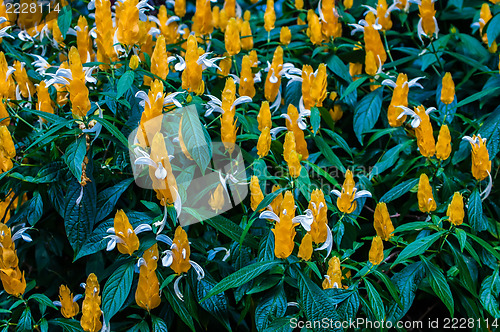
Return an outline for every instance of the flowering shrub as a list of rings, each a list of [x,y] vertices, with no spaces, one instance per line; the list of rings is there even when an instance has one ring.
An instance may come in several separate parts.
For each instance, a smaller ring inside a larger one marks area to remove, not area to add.
[[[349,329],[341,323],[361,318],[391,323],[438,317],[472,318],[475,331],[494,328],[499,317],[500,265],[498,168],[500,144],[500,124],[498,56],[496,40],[500,33],[500,8],[495,2],[448,0],[310,1],[198,1],[96,0],[82,2],[22,0],[18,3],[3,2],[0,6],[0,210],[2,221],[0,225],[0,325],[4,330],[71,331],[179,331],[184,330],[292,331],[294,322],[308,322],[307,330],[326,331]],[[183,215],[198,221],[184,224]],[[209,185],[200,180],[215,175]],[[214,165],[216,156],[225,164]]]

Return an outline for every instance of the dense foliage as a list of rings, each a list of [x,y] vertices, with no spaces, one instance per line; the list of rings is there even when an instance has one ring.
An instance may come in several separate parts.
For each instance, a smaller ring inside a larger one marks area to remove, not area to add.
[[[80,2],[24,0],[0,5],[0,227],[0,325],[4,330],[73,331],[180,331],[185,330],[290,331],[302,321],[305,330],[326,331],[354,329],[340,323],[362,318],[388,324],[447,317],[462,318],[472,330],[496,330],[500,316],[500,212],[498,182],[500,140],[499,61],[496,40],[500,33],[500,6],[493,1],[436,0],[320,1],[199,0],[195,2],[133,0]],[[199,183],[209,172],[216,176],[209,186]],[[218,158],[231,168],[218,168],[210,160]],[[183,224],[183,215],[197,221]],[[377,329],[361,324],[356,329]],[[241,198],[239,188],[247,188]]]

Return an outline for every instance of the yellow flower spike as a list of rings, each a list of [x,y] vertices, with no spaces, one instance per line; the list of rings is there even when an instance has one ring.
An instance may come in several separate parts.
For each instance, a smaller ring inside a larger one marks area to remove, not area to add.
[[[377,61],[373,52],[371,51],[367,51],[365,57],[365,73],[371,76],[375,76],[378,70],[378,66]]]
[[[312,101],[314,105],[312,106],[323,107],[323,102],[327,96],[327,76],[326,65],[323,63],[321,63],[318,68],[313,79],[310,93]]]
[[[16,95],[14,90],[16,89],[14,80],[12,75],[9,70],[8,64],[4,54],[1,50],[0,53],[0,100],[5,99],[15,99]]]
[[[156,173],[157,169],[153,166],[149,166],[149,174],[153,184],[153,188],[157,194],[157,198],[162,206],[170,205],[174,203],[177,198],[178,187],[171,167],[163,135],[158,131],[154,136],[152,141],[150,158],[152,159],[154,163],[162,165],[166,172],[166,178],[157,177]]]
[[[451,137],[450,132],[447,125],[446,124],[441,127],[441,128],[439,132],[438,139],[436,145],[436,155],[437,159],[444,160],[448,159],[450,155],[452,150],[451,145]]]
[[[139,240],[132,227],[127,216],[121,209],[116,212],[114,220],[114,227],[115,233],[118,239],[117,243],[117,247],[120,253],[125,254],[132,255],[139,247]]]
[[[322,25],[319,19],[319,18],[311,8],[308,12],[307,18],[308,26],[307,30],[307,34],[310,39],[311,43],[314,45],[320,45],[323,41],[324,38],[322,30]]]
[[[227,26],[229,18],[228,19],[227,14],[225,10],[224,9],[220,9],[219,14],[219,27],[222,32],[225,32],[225,30]]]
[[[251,17],[251,12],[249,10],[245,10],[243,18],[244,18],[244,21],[250,21]]]
[[[483,34],[483,29],[484,27],[489,21],[492,17],[492,14],[489,6],[487,3],[483,3],[480,12],[480,19],[478,23],[481,36],[484,43],[488,44],[488,39],[486,34]]]
[[[377,265],[381,263],[384,259],[384,255],[383,250],[384,249],[382,240],[379,236],[375,236],[372,241],[371,247],[369,253],[369,262],[373,264],[373,265]]]
[[[346,10],[352,8],[353,4],[353,0],[344,0],[343,3],[344,7]]]
[[[214,7],[212,11],[213,22],[214,28],[220,28],[220,9],[218,6],[214,6]]]
[[[315,244],[324,243],[327,239],[328,225],[327,214],[327,207],[323,191],[320,189],[314,189],[311,194],[311,199],[309,203],[308,207],[312,212],[314,218],[311,227],[311,231],[308,233],[312,235],[312,240]]]
[[[109,63],[117,60],[117,55],[113,45],[113,38],[116,30],[113,28],[113,24],[111,12],[111,4],[109,0],[95,0],[95,14],[97,54],[97,61],[105,63]],[[106,69],[106,65],[100,65],[100,69]],[[58,25],[54,24],[54,28]]]
[[[355,184],[351,170],[347,170],[345,175],[345,179],[343,183],[342,190],[337,200],[337,206],[341,212],[347,213],[351,213],[357,208],[357,203],[354,198],[356,191]]]
[[[9,131],[6,126],[0,126],[0,174],[9,170],[13,167],[12,159],[16,156],[16,152],[13,140],[11,135]]]
[[[199,57],[198,48],[198,44],[195,35],[189,35],[187,42],[185,59],[186,67],[182,74],[182,88],[190,92],[193,92],[200,96],[204,92],[205,88],[204,82],[202,78],[202,65],[197,63]]]
[[[291,32],[288,26],[282,26],[280,32],[280,42],[281,44],[286,46],[290,44],[291,40]]]
[[[166,43],[164,35],[160,35],[157,40],[154,49],[153,53],[151,57],[151,70],[150,68],[151,73],[155,75],[164,80],[165,80],[169,72],[168,61],[168,55],[166,49]],[[144,84],[148,86],[151,84],[152,78],[149,76],[144,76]]]
[[[130,60],[129,63],[129,65],[130,69],[135,70],[138,68],[140,62],[141,62],[138,56],[137,55],[133,55]]]
[[[429,116],[424,108],[421,104],[419,107],[415,107],[415,112],[420,118],[420,125],[415,129],[415,133],[417,138],[417,144],[419,148],[420,153],[425,157],[431,157],[435,154],[436,150],[435,140],[433,135],[433,131]]]
[[[408,107],[408,97],[409,89],[408,82],[406,74],[400,73],[397,78],[396,85],[394,89],[390,105],[387,114],[389,123],[391,127],[397,127],[402,125],[408,116],[406,115],[399,117],[403,110],[399,106]]]
[[[226,13],[228,18],[235,18],[236,16],[236,1],[234,0],[225,0],[224,2],[223,9],[224,9]]]
[[[357,76],[360,75],[362,73],[363,65],[362,63],[349,63],[349,72],[354,81],[360,78],[360,77]]]
[[[256,210],[258,206],[264,198],[259,182],[259,180],[257,176],[253,175],[251,178],[250,184],[251,202],[251,207],[253,211],[257,211]],[[263,210],[262,208],[259,212]]]
[[[139,126],[141,130],[137,134],[137,138],[141,146],[151,146],[153,135],[160,131],[161,125],[161,117],[163,112],[164,102],[163,83],[156,79],[152,84],[148,93],[148,100],[144,106],[144,112],[142,112],[141,118]],[[156,122],[151,120],[156,118]]]
[[[241,48],[246,51],[252,50],[254,45],[254,44],[250,22],[247,20],[242,23],[241,32]]]
[[[329,111],[329,113],[331,117],[334,122],[338,121],[342,118],[343,114],[342,106],[340,104],[336,104],[335,103],[333,111],[331,108]]]
[[[301,159],[299,153],[296,152],[298,151],[292,150],[289,156],[288,166],[289,172],[291,177],[295,179],[296,178],[300,175],[301,167],[300,161]]]
[[[217,212],[222,209],[225,203],[224,192],[223,186],[219,183],[215,190],[211,195],[208,202],[210,206],[213,210]]]
[[[270,149],[271,143],[270,127],[264,127],[259,137],[257,144],[257,154],[262,158],[268,155]]]
[[[69,288],[65,285],[61,285],[59,289],[59,300],[61,304],[61,314],[66,318],[71,318],[77,315],[79,311],[79,307],[78,302],[74,301],[74,297]]]
[[[335,0],[322,0],[322,11],[324,18],[322,21],[322,32],[326,39],[334,39],[342,35],[342,25],[338,18],[339,17],[335,7]]]
[[[69,54],[69,64],[72,75],[72,79],[69,85],[70,101],[71,99],[73,117],[79,119],[86,115],[90,108],[89,91],[85,84],[85,77],[80,57],[78,51],[75,47],[71,47]]]
[[[223,55],[225,56],[221,61],[220,59],[219,66],[220,70],[218,69],[217,68],[217,73],[223,76],[228,76],[230,72],[232,65],[232,60],[230,56],[226,53]]]
[[[0,269],[0,278],[5,291],[9,294],[14,296],[19,297],[25,292],[26,287],[26,283],[24,275],[24,270],[22,273],[17,265],[15,268]]]
[[[267,127],[271,128],[272,126],[271,113],[269,105],[269,102],[265,101],[261,102],[261,107],[258,116],[257,115],[258,127],[259,131],[263,131],[263,129]]]
[[[311,93],[311,88],[312,82],[314,78],[314,72],[311,65],[304,64],[302,70],[302,86],[301,88],[302,92],[302,96],[304,107],[307,109],[311,109],[314,105],[313,98],[312,100]]]
[[[442,81],[441,97],[441,101],[445,104],[451,104],[455,98],[455,85],[454,83],[450,72],[447,72],[443,78]]]
[[[174,5],[174,11],[175,15],[181,18],[182,18],[185,16],[186,12],[186,0],[175,0]]]
[[[435,33],[437,34],[438,30],[437,21],[435,17],[436,12],[434,8],[434,0],[421,0],[421,4],[419,6],[420,19],[419,23],[419,27],[429,38]],[[419,31],[419,38],[423,34]]]
[[[436,202],[434,199],[431,185],[430,185],[428,176],[424,172],[420,176],[417,195],[418,199],[419,211],[426,213],[430,213],[436,209]]]
[[[387,1],[385,0],[378,0],[377,9],[376,7],[377,12],[377,16],[378,22],[382,27],[383,32],[391,29],[393,24],[390,15],[390,11],[388,14],[388,8]]]
[[[174,21],[168,21],[170,17],[168,15],[165,5],[161,5],[159,9],[158,16],[158,20],[160,24],[159,27],[161,33],[165,38],[165,44],[176,44],[180,37],[178,30],[178,23]],[[158,46],[158,40],[156,44]]]
[[[456,226],[460,226],[463,222],[464,216],[465,215],[463,197],[461,193],[457,192],[454,193],[451,203],[448,206],[447,211],[447,215],[449,218],[449,222]]]
[[[377,204],[374,214],[374,227],[376,231],[378,236],[387,242],[393,235],[394,229],[386,204],[382,202]]]
[[[472,174],[475,179],[479,180],[483,180],[488,177],[488,173],[491,173],[491,160],[489,160],[489,154],[488,150],[486,146],[486,139],[482,139],[480,135],[477,136],[475,134],[472,138],[467,136],[463,138],[468,140],[471,145],[472,149]]]
[[[156,274],[157,262],[159,258],[159,254],[156,242],[154,245],[145,251],[141,260],[139,278],[135,295],[135,299],[138,306],[149,311],[159,306],[161,302],[159,286],[160,286],[158,278]]]
[[[210,0],[196,0],[196,9],[195,13],[193,17],[193,22],[192,29],[196,34],[201,36],[211,34],[213,31],[213,17],[211,8],[211,4]]]
[[[40,111],[53,114],[54,113],[53,104],[47,87],[45,81],[40,81],[40,82],[37,88],[37,96],[38,100],[36,105],[36,109]],[[1,105],[0,106],[0,118],[3,117],[1,109]],[[0,102],[0,104],[4,104]],[[9,121],[9,119],[6,120]]]
[[[296,146],[295,137],[292,131],[288,131],[285,136],[285,138],[283,148],[283,154],[284,160],[288,163],[291,157],[291,153],[292,151],[296,151]]]
[[[231,18],[228,22],[225,32],[225,46],[227,53],[231,56],[237,55],[241,50],[241,46],[239,30],[235,19]]]
[[[283,65],[283,50],[279,45],[275,51],[273,57],[272,63],[267,75],[265,83],[264,91],[265,97],[267,101],[271,102],[275,101],[278,94],[281,83],[281,75],[280,73],[282,69]]]
[[[18,88],[19,86],[20,94],[25,98],[31,98],[35,93],[35,88],[28,76],[25,68],[25,64],[21,62],[16,60],[13,66],[15,70],[14,73],[14,77],[16,81]]]
[[[309,261],[311,258],[313,251],[312,241],[312,237],[308,232],[303,238],[299,247],[298,257],[304,260],[305,261]]]
[[[267,32],[269,32],[273,29],[275,28],[276,15],[274,5],[274,0],[267,0],[265,13],[264,14],[264,27]]]
[[[334,256],[329,260],[327,274],[325,275],[325,279],[322,284],[323,289],[340,288],[342,288],[342,284],[341,282],[342,278],[342,274],[340,261],[338,257]]]
[[[95,332],[99,331],[102,327],[102,322],[100,321],[101,315],[101,310],[100,306],[101,304],[100,287],[96,275],[92,272],[88,277],[86,282],[85,291],[85,297],[83,301],[82,308],[82,316],[80,322],[80,324],[84,331],[89,332]]]
[[[11,235],[11,229],[3,223],[0,223],[0,279],[5,291],[9,294],[18,297],[25,293],[26,283],[24,276],[24,272],[21,272],[18,266],[19,261]]]
[[[122,2],[118,2],[117,5],[118,16],[117,31],[117,38],[120,43],[130,46],[138,44],[140,38],[139,17],[138,0],[125,0]]]
[[[302,10],[304,6],[304,1],[302,0],[295,0],[295,8],[298,10]]]
[[[295,228],[298,224],[294,224],[292,220],[295,216],[295,201],[291,192],[287,191],[284,196],[280,209],[279,216],[279,221],[276,222],[272,231],[275,238],[275,246],[274,251],[276,257],[286,259],[292,253],[294,246],[294,238],[296,234]]]
[[[92,58],[94,54],[93,47],[93,43],[90,37],[88,24],[86,19],[84,16],[80,16],[78,20],[77,26],[78,28],[76,32],[77,36],[77,47],[81,58],[84,63],[92,61]]]
[[[174,245],[172,249],[173,261],[170,267],[176,274],[180,274],[184,272],[188,272],[191,267],[189,259],[190,257],[190,248],[188,239],[187,234],[179,225],[176,229],[175,234],[173,241]]]
[[[283,200],[283,194],[281,193],[280,192],[270,204],[270,208],[273,209],[271,210],[277,214],[279,213],[279,211],[280,207]],[[279,185],[273,185],[272,190],[272,192],[274,192],[280,189],[281,189]]]
[[[296,150],[302,157],[300,159],[305,160],[308,158],[309,154],[307,147],[307,143],[305,140],[304,132],[300,128],[298,124],[299,118],[299,113],[297,109],[293,104],[289,104],[287,111],[287,117],[286,126],[288,130],[293,132],[294,136],[295,136]]]
[[[368,12],[365,19],[368,25],[364,27],[364,34],[365,50],[366,52],[371,51],[374,55],[375,60],[376,58],[377,67],[384,64],[387,59],[387,55],[381,39],[379,31],[374,27],[376,20],[375,16],[372,12]]]
[[[236,98],[236,87],[233,78],[229,77],[226,81],[226,83],[221,97],[222,103],[221,107],[223,111],[221,118],[221,139],[227,151],[231,153],[233,152],[235,146],[237,129],[236,122],[235,114],[235,110],[232,106]]]

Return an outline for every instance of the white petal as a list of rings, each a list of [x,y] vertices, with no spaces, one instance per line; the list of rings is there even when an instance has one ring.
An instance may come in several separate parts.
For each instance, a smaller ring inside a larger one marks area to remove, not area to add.
[[[278,222],[280,221],[280,219],[274,212],[267,210],[265,211],[263,211],[259,216],[260,219],[270,219],[274,220]]]
[[[276,140],[277,137],[276,136],[279,132],[287,130],[287,128],[285,127],[276,127],[272,129],[271,128],[270,133],[271,135],[273,140]]]
[[[171,250],[168,250],[163,253],[165,254],[164,257],[162,259],[162,265],[165,267],[169,267],[173,262],[173,255]]]
[[[339,197],[341,196],[341,192],[335,189],[331,191],[331,193]]]
[[[356,192],[356,193],[354,197],[354,199],[356,199],[364,197],[372,197],[372,195],[369,191],[365,190],[363,190]]]
[[[419,77],[415,78],[408,82],[408,86],[411,87],[416,86],[421,88],[422,90],[423,88],[424,87],[420,84],[416,82],[419,82],[417,81],[424,78],[426,77]]]
[[[333,246],[333,239],[331,231],[328,225],[328,224],[326,225],[327,229],[327,238],[323,245],[318,248],[315,249],[315,251],[320,251],[326,249],[327,249],[327,253],[325,257],[325,261],[327,259],[330,254],[331,251]]]
[[[134,233],[137,234],[138,234],[142,232],[148,231],[152,231],[152,227],[148,224],[140,224],[134,229]]]
[[[394,88],[398,87],[397,86],[396,82],[393,81],[389,79],[384,79],[386,80],[383,80],[381,84],[384,85],[390,86],[390,87]]]
[[[303,226],[305,230],[309,232],[311,229],[311,224],[313,223],[314,219],[312,212],[309,208],[305,211],[305,215],[301,215],[297,216],[292,219],[293,223],[299,223]]]
[[[231,110],[233,110],[236,106],[241,104],[246,103],[252,102],[252,98],[248,96],[241,96],[235,100],[231,106]]]
[[[191,265],[196,271],[198,276],[198,280],[200,280],[204,278],[205,274],[203,268],[197,263],[191,260],[189,261]]]
[[[113,250],[115,247],[117,243],[117,242],[114,238],[110,238],[110,240],[108,242],[106,250],[109,251]]]
[[[177,277],[174,283],[174,291],[177,297],[182,301],[184,301],[183,298],[183,296],[179,289],[179,283],[183,276],[184,275],[179,275],[181,276]]]
[[[486,188],[481,194],[482,200],[485,200],[489,195],[491,191],[493,183],[492,184],[492,179],[491,175],[489,171],[486,172],[488,172],[489,182]]]
[[[148,165],[152,167],[157,168],[157,164],[149,157],[138,157],[134,162],[135,165]]]

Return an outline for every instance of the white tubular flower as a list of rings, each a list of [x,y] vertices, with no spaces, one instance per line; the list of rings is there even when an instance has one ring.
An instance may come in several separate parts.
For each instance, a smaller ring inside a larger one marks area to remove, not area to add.
[[[177,92],[174,92],[167,95],[164,99],[164,105],[171,103],[180,108],[182,105],[175,97],[180,94],[186,93],[186,91],[181,91]]]
[[[413,128],[417,128],[420,124],[421,122],[421,118],[414,111],[407,107],[403,106],[396,106],[403,110],[401,114],[399,115],[397,119],[399,119],[405,115],[410,115],[412,118],[411,125]],[[428,114],[431,112],[436,110],[436,108],[434,107],[430,107],[426,109],[425,113]]]
[[[72,302],[76,302],[82,298],[83,297],[82,294],[78,294],[73,297]],[[56,306],[58,307],[62,307],[62,305],[60,301],[53,301],[52,303]],[[83,285],[85,285],[84,282]],[[85,286],[84,287],[85,289]]]
[[[207,259],[209,260],[213,260],[218,252],[225,251],[225,254],[223,258],[222,257],[222,261],[226,261],[229,257],[231,252],[230,249],[229,249],[222,247],[217,247],[208,251],[208,254]]]
[[[259,216],[260,219],[269,219],[273,220],[277,222],[280,222],[280,219],[277,214],[271,211],[267,210],[265,211],[263,211]]]
[[[222,101],[218,98],[212,95],[208,94],[206,95],[211,99],[207,104],[207,110],[204,115],[205,117],[210,115],[214,112],[217,112],[224,113],[224,111],[221,106],[222,106]],[[239,96],[233,103],[230,108],[231,112],[237,106],[244,103],[252,102],[252,98],[251,98],[247,96]]]
[[[183,71],[186,67],[186,64],[184,58],[178,55],[174,55],[176,56],[169,56],[167,59],[168,63],[178,60],[179,62],[174,65],[174,69],[178,72],[179,72]]]
[[[17,240],[22,238],[23,240],[27,242],[31,242],[32,240],[31,236],[25,232],[29,229],[31,229],[31,227],[24,227],[23,228],[24,224],[20,224],[21,228],[15,232],[16,233],[12,236],[12,240],[13,242]],[[13,229],[15,228],[14,226]]]
[[[312,211],[309,209],[308,209],[304,211],[305,213],[304,215],[300,215],[293,218],[292,221],[294,223],[300,223],[304,229],[308,232],[311,230],[311,224],[313,223],[314,219]]]
[[[124,243],[124,242],[118,235],[120,235],[124,236],[125,235],[121,232],[117,235],[115,229],[116,228],[112,227],[107,230],[107,233],[111,233],[110,235],[103,237],[106,238],[104,239],[109,238],[109,239],[106,250],[109,251],[113,250],[116,246],[117,243]],[[133,231],[136,235],[143,232],[152,230],[151,226],[148,224],[139,224]],[[129,234],[131,234],[133,230],[129,229]]]
[[[174,284],[174,291],[177,297],[183,302],[184,302],[183,296],[181,292],[180,293],[179,284],[180,280],[184,277],[183,276],[182,274],[175,279]]]
[[[276,127],[272,129],[271,128],[270,132],[272,139],[275,140],[278,138],[276,137],[278,133],[282,131],[286,131],[287,129],[287,127]]]
[[[197,64],[202,65],[202,68],[203,70],[207,68],[218,68],[216,69],[221,70],[220,67],[214,62],[221,60],[225,58],[226,57],[216,57],[211,59],[207,59],[208,55],[213,54],[213,52],[206,52],[199,57],[197,61]]]
[[[205,276],[205,274],[203,268],[197,263],[191,260],[189,262],[191,265],[195,270],[197,274],[197,279],[200,280],[204,278]]]
[[[327,229],[327,238],[325,242],[319,247],[313,250],[318,251],[325,250],[327,250],[327,253],[325,257],[325,261],[328,258],[331,252],[333,245],[333,239],[331,231],[328,225],[329,224],[326,225]]]
[[[7,30],[13,26],[7,26],[1,29],[0,30],[0,38],[7,37],[14,39],[16,38],[7,33]],[[4,19],[2,16],[0,19]],[[0,24],[2,23],[4,22],[0,22]]]

